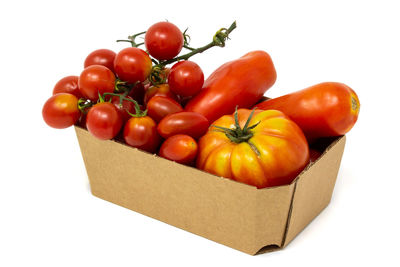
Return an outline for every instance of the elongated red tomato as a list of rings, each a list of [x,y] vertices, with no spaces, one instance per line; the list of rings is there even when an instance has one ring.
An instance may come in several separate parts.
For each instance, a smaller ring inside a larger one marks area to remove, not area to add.
[[[84,68],[87,68],[88,66],[95,65],[102,65],[114,72],[114,60],[117,54],[113,51],[108,49],[99,49],[90,53],[86,58],[84,62]]]
[[[147,103],[148,115],[152,118],[157,122],[161,121],[167,115],[183,111],[183,109],[180,104],[171,98],[162,96],[155,96],[150,99],[151,100]]]
[[[141,49],[134,47],[129,47],[120,51],[116,56],[114,62],[114,70],[118,77],[122,80],[130,83],[141,82],[147,79],[151,71],[152,67],[152,62],[150,58],[146,52]]]
[[[112,103],[106,102],[101,102],[91,107],[87,115],[86,120],[86,125],[89,132],[97,138],[104,140],[108,140],[113,138],[117,135],[120,130],[122,126],[122,119],[120,114],[116,107]]]
[[[165,140],[160,149],[159,154],[160,156],[165,158],[179,163],[188,165],[193,163],[196,157],[198,150],[198,146],[195,140],[191,137],[187,135],[178,134],[170,137],[166,140]]]
[[[69,127],[75,124],[78,120],[80,116],[80,112],[78,108],[78,101],[77,97],[71,94],[67,93],[60,93],[54,95],[47,100],[43,107],[42,111],[42,115],[45,122],[50,126],[54,128],[61,129]]]
[[[276,110],[256,110],[251,118],[251,110],[241,109],[237,112],[237,124],[234,115],[225,115],[215,121],[210,129],[199,141],[199,151],[197,162],[198,168],[216,175],[228,178],[261,188],[289,184],[304,168],[309,162],[309,151],[308,144],[303,133],[297,125],[281,112]]]
[[[263,95],[274,83],[276,79],[276,72],[270,56],[265,51],[253,51],[236,60],[226,63],[213,72],[204,83],[203,88],[194,98],[189,101],[185,107],[186,111],[196,112],[203,115],[211,122],[224,115],[233,113],[237,105],[240,108],[249,108],[259,101]]]
[[[265,110],[270,109],[274,109],[282,111],[300,126],[309,141],[313,140],[320,137],[326,137],[343,135],[350,131],[356,122],[359,114],[360,104],[358,97],[354,91],[345,84],[333,82],[324,82],[293,93],[259,103],[256,107]]]
[[[93,101],[97,101],[99,97],[98,94],[102,95],[107,92],[113,93],[115,85],[115,76],[111,70],[106,67],[99,65],[91,65],[83,70],[79,78],[79,89],[83,96]]]
[[[156,152],[159,145],[161,141],[161,139],[157,132],[156,128],[156,124],[153,119],[148,116],[142,116],[138,117],[131,117],[126,123],[124,127],[123,135],[125,142],[129,145],[146,151],[152,153]]]
[[[60,93],[69,93],[75,95],[78,99],[82,97],[82,95],[80,91],[79,90],[78,81],[79,77],[77,76],[66,76],[58,81],[54,87],[53,90],[53,95]]]
[[[168,115],[162,119],[159,123],[157,127],[158,132],[163,138],[167,138],[171,136],[179,134],[183,134],[188,135],[196,139],[200,137],[206,133],[208,128],[209,124],[208,120],[202,115],[197,113],[191,112],[179,112]]]

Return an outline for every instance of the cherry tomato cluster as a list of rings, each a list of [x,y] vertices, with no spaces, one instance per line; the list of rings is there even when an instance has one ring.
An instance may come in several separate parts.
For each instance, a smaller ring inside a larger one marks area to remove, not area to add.
[[[228,29],[223,28],[216,33],[212,42],[205,46],[196,49],[189,46],[189,38],[186,31],[182,33],[178,27],[169,22],[160,22],[151,26],[147,31],[129,36],[127,40],[118,40],[118,42],[129,42],[132,46],[123,49],[117,53],[107,49],[96,50],[89,54],[84,61],[84,68],[79,76],[67,76],[58,81],[53,90],[53,96],[48,99],[44,105],[42,112],[44,120],[49,126],[61,129],[76,125],[86,128],[92,135],[101,140],[120,139],[130,146],[138,148],[184,164],[193,164],[197,154],[197,140],[208,131],[209,123],[207,118],[199,113],[184,111],[184,106],[187,101],[199,93],[203,86],[204,80],[204,74],[199,65],[192,61],[187,60],[192,56],[202,52],[214,46],[224,46],[230,32],[236,27],[235,23]],[[136,44],[136,38],[144,34],[144,41]],[[187,49],[189,53],[179,56],[182,49]],[[145,45],[145,50],[138,47]]]

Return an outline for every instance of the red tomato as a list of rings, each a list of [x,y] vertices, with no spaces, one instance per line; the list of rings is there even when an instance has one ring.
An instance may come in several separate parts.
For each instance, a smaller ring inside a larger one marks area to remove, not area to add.
[[[344,84],[333,82],[324,82],[290,94],[273,99],[267,100],[255,106],[261,109],[274,109],[282,111],[298,124],[310,142],[317,138],[322,137],[338,136],[343,135],[349,131],[353,127],[357,120],[360,108],[360,103],[357,95],[351,88]]]
[[[80,112],[78,108],[78,101],[77,97],[71,94],[67,93],[60,93],[54,95],[47,100],[43,107],[42,111],[42,115],[45,122],[51,127],[61,129],[66,128],[75,124],[78,120],[80,116]]]
[[[111,103],[107,102],[101,102],[91,107],[87,115],[86,121],[86,125],[89,132],[96,137],[103,140],[108,140],[113,138],[117,135],[121,128],[123,123],[121,116],[119,112],[115,106]]]
[[[102,95],[107,92],[113,93],[115,85],[115,76],[111,70],[103,66],[99,65],[93,65],[84,69],[79,78],[79,89],[83,96],[93,101],[97,101],[99,97],[98,96],[99,92]]]
[[[190,97],[196,95],[202,88],[204,81],[204,76],[203,72],[199,66],[195,63],[191,61],[182,61],[177,63],[172,67],[168,77],[168,83],[171,89],[171,91],[180,96],[185,97]]]
[[[197,154],[198,148],[196,141],[192,137],[185,135],[180,134],[169,137],[167,140],[165,140],[160,149],[159,154],[160,156],[173,161],[183,164],[189,164],[193,163],[195,159]]]
[[[108,49],[98,49],[89,54],[86,58],[84,62],[84,68],[87,68],[88,66],[95,65],[101,65],[106,67],[112,71],[114,72],[114,60],[116,56],[116,53]]]
[[[128,100],[123,100],[121,105],[120,103],[120,97],[114,96],[111,99],[111,103],[113,103],[120,113],[123,122],[125,122],[131,118],[131,115],[128,114],[129,111],[131,114],[135,114],[135,107],[134,103]],[[132,99],[131,97],[127,96],[124,98]]]
[[[152,62],[150,58],[146,52],[141,49],[134,47],[129,47],[120,51],[116,56],[114,62],[114,68],[115,72],[120,79],[129,83],[142,82],[147,79],[151,72],[152,66]]]
[[[167,60],[173,58],[179,54],[183,46],[184,41],[182,33],[177,26],[169,22],[158,22],[150,27],[147,31],[145,35],[145,45],[150,55],[159,60]]]
[[[175,100],[176,101],[178,101],[178,99],[176,95],[172,93],[168,84],[159,84],[161,85],[157,85],[149,87],[144,96],[144,103],[146,103],[147,104],[150,99],[154,96],[163,96],[171,98]]]
[[[79,92],[78,81],[79,77],[77,76],[67,76],[58,81],[54,87],[53,91],[53,95],[60,93],[69,93],[75,95],[78,99],[82,97],[82,95],[80,91]]]
[[[203,88],[198,94],[187,103],[185,110],[199,113],[205,116],[211,123],[223,115],[230,114],[234,112],[236,105],[240,108],[249,108],[259,101],[263,95],[274,83],[276,79],[276,72],[270,56],[265,51],[253,51],[236,60],[226,63],[213,72],[204,83]]]
[[[175,113],[183,111],[183,109],[179,103],[172,99],[168,97],[160,96],[155,96],[150,99],[150,100],[147,105],[148,113],[149,116],[153,118],[156,122],[158,122],[163,118],[169,114]]]
[[[167,138],[173,135],[182,134],[188,135],[196,139],[200,137],[206,133],[208,129],[209,123],[207,119],[202,115],[197,113],[191,112],[179,112],[177,113],[169,114],[160,121],[157,127],[158,132],[163,138]]]
[[[138,104],[143,105],[144,103],[144,99],[146,91],[145,86],[142,84],[144,83],[137,83],[132,89],[129,94]]]
[[[152,153],[156,152],[159,145],[161,141],[161,139],[157,132],[156,128],[156,124],[153,119],[148,116],[141,117],[131,117],[126,123],[124,127],[123,135],[125,142],[129,145],[146,151]]]

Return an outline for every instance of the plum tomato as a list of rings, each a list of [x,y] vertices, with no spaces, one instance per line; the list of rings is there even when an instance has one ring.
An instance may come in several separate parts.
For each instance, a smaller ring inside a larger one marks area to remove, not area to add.
[[[141,82],[145,81],[150,74],[152,69],[152,62],[149,56],[146,52],[141,49],[134,47],[129,47],[120,51],[116,56],[114,62],[114,69],[117,76],[122,80],[130,83]]]
[[[159,152],[159,156],[163,157],[170,160],[183,164],[189,165],[193,163],[195,159],[197,154],[198,148],[196,141],[191,137],[187,135],[179,134],[170,137],[166,140],[164,142],[161,147]]]
[[[155,96],[150,99],[150,100],[147,105],[148,115],[152,118],[157,122],[161,121],[164,117],[170,114],[179,112],[183,111],[183,109],[180,104],[171,98],[163,96]]]
[[[54,128],[61,129],[69,127],[73,125],[77,122],[80,117],[80,112],[78,108],[78,98],[72,94],[66,93],[58,93],[49,98],[45,103],[42,110],[42,115],[45,122],[50,126]]]
[[[112,71],[114,72],[114,60],[117,54],[113,51],[108,49],[99,49],[90,53],[86,58],[84,62],[84,68],[87,68],[88,66],[95,65],[101,65],[106,67]]]
[[[145,35],[145,45],[150,55],[159,60],[168,60],[173,58],[179,54],[183,46],[184,42],[183,35],[179,28],[173,24],[169,22],[158,22],[150,27],[147,31]]]
[[[100,102],[90,108],[86,118],[86,125],[89,132],[93,135],[99,139],[104,140],[108,140],[113,138],[117,135],[121,128],[123,123],[122,120],[121,115],[117,109],[112,103],[106,102]]]
[[[208,120],[202,115],[198,113],[192,112],[179,112],[177,113],[169,114],[160,121],[157,127],[158,132],[163,138],[167,138],[174,135],[181,134],[185,134],[197,139],[204,135],[207,132],[209,124]]]
[[[154,153],[156,152],[161,141],[161,139],[157,132],[156,124],[153,119],[147,116],[137,117],[131,117],[126,123],[124,127],[123,134],[124,139],[127,144],[133,147],[144,150],[150,153]]]
[[[177,63],[172,67],[168,77],[168,83],[172,92],[180,96],[185,97],[190,97],[196,95],[202,88],[204,81],[204,76],[203,72],[199,66],[195,63],[191,61],[182,61]]]
[[[77,76],[66,76],[58,81],[54,87],[53,90],[53,95],[60,93],[69,93],[75,95],[78,99],[82,97],[82,95],[80,91],[79,90],[78,81],[79,77]]]
[[[102,95],[107,92],[113,93],[115,85],[115,76],[111,70],[106,67],[99,65],[93,65],[84,69],[79,78],[79,89],[83,96],[93,101],[98,101],[98,94]]]
[[[178,102],[178,97],[174,94],[172,93],[168,84],[159,84],[161,85],[156,85],[149,87],[144,96],[144,103],[146,103],[147,104],[152,97],[157,96],[163,96],[171,98]]]

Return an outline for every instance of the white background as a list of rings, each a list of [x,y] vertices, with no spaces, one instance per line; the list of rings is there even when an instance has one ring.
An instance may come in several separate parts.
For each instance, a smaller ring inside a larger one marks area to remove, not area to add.
[[[399,264],[398,254],[399,224],[399,138],[400,18],[396,1],[237,1],[184,1],[180,3],[172,1],[38,1],[2,1],[0,5],[1,130],[0,215],[0,266],[229,266],[332,266],[340,264],[395,266]],[[266,94],[273,97],[325,81],[345,82],[358,93],[361,103],[360,117],[355,127],[348,135],[347,143],[331,204],[284,250],[253,257],[93,197],[90,192],[86,173],[73,129],[55,130],[45,126],[41,116],[42,105],[51,94],[54,84],[65,75],[80,75],[86,55],[97,48],[122,49],[126,44],[116,44],[115,40],[146,29],[154,23],[167,19],[184,30],[188,25],[193,47],[207,43],[218,28],[229,26],[233,20],[237,20],[238,27],[233,33],[225,48],[215,48],[191,59],[199,63],[207,76],[222,63],[236,58],[251,50],[262,49],[270,53],[277,69],[278,81]]]

